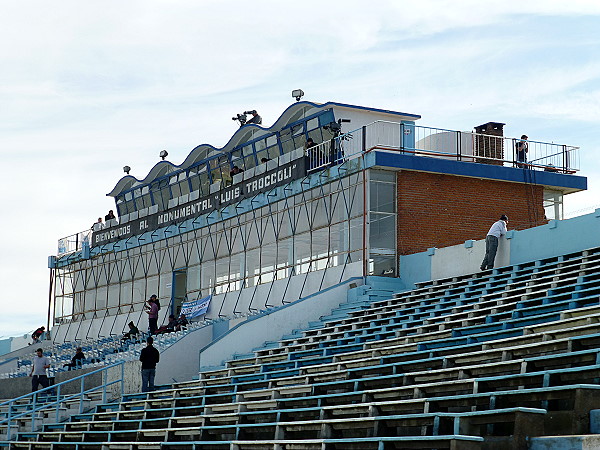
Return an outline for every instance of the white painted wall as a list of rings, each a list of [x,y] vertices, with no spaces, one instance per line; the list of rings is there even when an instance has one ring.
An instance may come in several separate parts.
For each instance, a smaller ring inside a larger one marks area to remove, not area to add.
[[[224,360],[229,359],[236,353],[247,353],[253,348],[260,346],[267,340],[276,340],[293,329],[306,326],[309,321],[316,320],[347,300],[346,296],[348,280],[361,284],[356,278],[362,278],[362,262],[358,261],[345,266],[339,266],[292,277],[285,296],[281,296],[289,279],[275,281],[271,289],[270,302],[277,306],[283,305],[284,301],[289,304],[282,308],[259,318],[251,316],[249,321],[244,317],[229,320],[229,333],[211,345],[215,328],[224,324],[213,325],[191,332],[161,353],[161,360],[157,368],[156,383],[161,384],[190,380],[198,374],[200,366],[220,365]],[[270,284],[259,286],[254,296],[255,302],[264,303]],[[324,293],[318,291],[337,285],[345,281],[344,286],[334,288]],[[252,296],[252,288],[242,291],[242,296]],[[201,357],[201,352],[204,347],[211,348]],[[310,297],[315,292],[319,294]],[[236,332],[230,332],[236,327]]]
[[[280,340],[281,336],[297,328],[305,328],[309,321],[317,320],[320,316],[325,315],[340,304],[345,302],[347,298],[348,285],[352,282],[362,284],[356,280],[350,280],[342,285],[314,295],[295,303],[286,306],[252,320],[244,322],[213,343],[200,350],[199,355],[200,366],[219,366],[226,360],[231,359],[235,353],[246,353],[268,341]]]
[[[431,279],[437,279],[463,275],[480,271],[480,267],[485,253],[485,240],[478,240],[476,241],[468,241],[466,243],[434,250],[435,254],[431,258]],[[510,264],[510,240],[505,237],[500,237],[498,249],[495,261],[495,267],[502,267]],[[468,249],[469,242],[474,245]]]

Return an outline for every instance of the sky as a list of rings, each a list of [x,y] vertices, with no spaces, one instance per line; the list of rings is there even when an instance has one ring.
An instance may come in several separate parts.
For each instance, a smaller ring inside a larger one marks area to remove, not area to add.
[[[122,166],[131,165],[131,174],[142,179],[159,160],[159,151],[167,149],[171,163],[180,164],[195,146],[204,143],[223,147],[238,127],[231,117],[247,109],[257,109],[268,128],[292,102],[291,90],[301,88],[306,93],[304,100],[319,102],[332,101],[420,114],[419,125],[466,131],[489,121],[505,123],[505,135],[580,147],[580,175],[588,177],[588,191],[565,197],[566,215],[588,214],[600,205],[600,2],[596,0],[487,2],[466,0],[312,1],[303,2],[186,0],[19,2],[0,0],[0,150],[3,181],[0,223],[0,337],[26,334],[47,322],[49,281],[48,256],[56,254],[58,239],[89,228],[94,221],[114,207],[114,200],[106,195],[123,175]]]

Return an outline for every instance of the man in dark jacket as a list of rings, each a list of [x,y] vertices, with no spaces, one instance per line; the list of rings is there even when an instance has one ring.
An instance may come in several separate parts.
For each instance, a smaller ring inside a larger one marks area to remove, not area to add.
[[[85,359],[85,356],[83,352],[81,347],[77,347],[76,349],[76,353],[72,359],[70,363],[63,365],[63,367],[68,367],[69,372],[71,369],[81,368]]]
[[[141,351],[140,360],[142,363],[141,371],[142,377],[142,392],[154,391],[154,382],[156,369],[156,365],[159,361],[160,357],[158,350],[153,345],[153,337],[147,337],[147,346]]]

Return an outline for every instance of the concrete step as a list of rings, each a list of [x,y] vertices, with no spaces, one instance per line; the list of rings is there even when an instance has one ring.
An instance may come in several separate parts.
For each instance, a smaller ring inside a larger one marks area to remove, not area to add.
[[[279,342],[270,341],[268,342],[264,342],[262,346],[253,348],[252,351],[253,352],[260,350],[268,349],[271,348],[275,348],[279,347]]]
[[[239,353],[241,354],[236,354],[232,355],[232,359],[234,360],[245,359],[254,357],[254,353]]]
[[[382,288],[389,289],[394,291],[398,291],[405,290],[406,286],[403,280],[399,278],[390,277],[372,276],[368,276],[366,279],[366,285],[368,285],[377,288]]]
[[[595,450],[600,448],[600,435],[572,435],[570,436],[556,436],[534,437],[530,438],[529,445],[529,450]]]
[[[367,299],[362,296],[360,299],[352,302],[348,302],[342,303],[336,308],[332,311],[347,311],[365,308],[370,306],[371,302]]]

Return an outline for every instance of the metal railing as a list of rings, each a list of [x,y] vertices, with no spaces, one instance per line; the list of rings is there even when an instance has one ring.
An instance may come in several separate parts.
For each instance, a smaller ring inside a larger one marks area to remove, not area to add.
[[[332,165],[340,164],[375,149],[394,151],[420,156],[527,169],[571,174],[579,171],[579,147],[536,141],[527,141],[528,149],[526,162],[517,161],[516,146],[521,139],[421,126],[411,124],[385,121],[376,121],[358,129],[347,132],[330,141],[326,141],[305,150],[307,172],[314,172]],[[81,250],[91,238],[92,230],[87,230],[59,240],[58,256]]]
[[[81,251],[84,245],[88,245],[91,238],[92,230],[87,230],[59,239],[58,244],[58,248],[57,255],[59,256],[77,251]]]
[[[0,412],[4,417],[0,419],[0,427],[6,426],[6,440],[11,440],[12,430],[19,428],[19,420],[30,420],[32,432],[36,431],[37,424],[43,420],[43,413],[54,413],[55,422],[61,422],[61,407],[66,401],[79,400],[78,413],[84,413],[84,406],[87,400],[85,396],[95,392],[102,392],[102,403],[107,403],[107,388],[120,383],[120,397],[122,398],[124,391],[124,361],[116,363],[46,388],[0,403]],[[105,381],[101,385],[85,389],[85,380],[89,377],[101,372]],[[61,391],[67,384],[71,384],[80,381],[79,393],[62,395]],[[120,366],[120,377],[108,382],[108,371]]]
[[[384,121],[377,121],[359,129],[343,134],[336,139],[336,150],[328,153],[334,156],[333,162],[338,163],[343,159],[350,159],[356,155],[374,149],[392,150],[414,155],[504,166],[563,173],[576,173],[579,169],[579,147],[536,141],[527,141],[528,152],[526,162],[518,161],[516,149],[520,139],[501,136],[451,130]],[[328,165],[323,160],[321,166]]]

